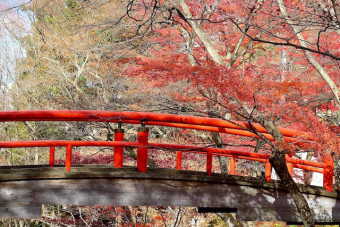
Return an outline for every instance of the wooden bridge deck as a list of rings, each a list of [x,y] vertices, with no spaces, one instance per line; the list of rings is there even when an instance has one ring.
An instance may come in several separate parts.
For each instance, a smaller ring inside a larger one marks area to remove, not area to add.
[[[238,220],[249,221],[274,221],[297,222],[301,221],[293,201],[278,181],[268,182],[248,177],[215,174],[208,176],[204,172],[182,171],[171,169],[149,169],[146,173],[138,172],[136,168],[127,167],[119,168],[114,168],[110,165],[74,165],[71,172],[65,171],[65,166],[57,166],[53,168],[45,166],[0,167],[0,218],[41,218],[41,204],[86,205],[124,205],[147,206],[187,206],[205,208],[231,208],[236,211]],[[340,192],[329,192],[320,187],[300,186],[313,212],[316,222],[340,223]]]

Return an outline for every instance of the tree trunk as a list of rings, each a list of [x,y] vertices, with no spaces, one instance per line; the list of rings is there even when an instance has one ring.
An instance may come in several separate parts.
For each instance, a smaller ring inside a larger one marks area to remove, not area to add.
[[[260,163],[256,161],[255,161],[253,165],[253,169],[252,174],[253,177],[262,177],[262,174],[260,170],[259,169],[259,165]],[[259,139],[257,139],[256,142],[256,146],[254,150],[254,153],[258,153],[260,149],[265,143],[263,140]]]
[[[194,19],[189,9],[189,8],[184,0],[179,0],[179,5],[174,2],[175,1],[170,1],[173,6],[182,14],[185,18],[187,22],[191,27],[195,33],[199,38],[203,44],[209,54],[213,60],[215,62],[221,65],[226,65],[226,63],[218,52],[218,51],[214,46],[208,35],[201,29]],[[182,9],[178,6],[181,5]]]
[[[217,213],[218,216],[225,222],[227,226],[232,226],[230,227],[237,226],[243,226],[243,224],[237,221],[236,217],[232,214],[230,213]],[[229,160],[227,157],[222,156],[218,156],[219,160],[220,168],[222,174],[228,174],[228,170]],[[217,132],[211,132],[212,139],[217,146],[219,148],[224,149],[225,147],[219,133]]]
[[[135,227],[137,222],[136,219],[134,208],[131,206],[127,206],[127,207],[129,210],[131,217],[131,222],[133,223],[131,223],[133,227]]]
[[[269,161],[279,177],[282,184],[294,201],[294,202],[303,222],[305,226],[315,226],[314,220],[311,211],[307,202],[289,173],[286,163],[285,154],[287,154],[287,150],[282,149],[274,144],[272,148],[272,153],[270,157],[269,156]],[[262,117],[261,116],[258,120],[273,137],[275,141],[284,141],[284,138],[280,131],[277,128],[272,120],[268,120]]]
[[[300,214],[302,219],[305,226],[315,226],[315,225],[311,211],[308,204],[306,200],[300,191],[297,185],[292,178],[289,173],[286,163],[285,158],[285,154],[281,151],[274,149],[272,154],[269,159],[269,161],[279,177],[282,185],[288,192],[294,201],[298,211]]]
[[[228,174],[228,168],[229,162],[227,157],[222,156],[218,156],[219,160],[220,168],[222,174]],[[211,132],[212,139],[217,146],[217,148],[219,148],[224,149],[225,147],[219,133],[217,132]]]
[[[303,177],[306,185],[310,185],[312,180],[313,172],[309,171],[303,171]],[[311,161],[312,157],[313,157],[312,154],[313,153],[308,153],[305,160]]]

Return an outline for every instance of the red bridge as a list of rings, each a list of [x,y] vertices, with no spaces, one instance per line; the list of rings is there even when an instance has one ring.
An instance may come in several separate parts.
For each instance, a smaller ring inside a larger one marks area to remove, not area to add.
[[[230,174],[235,175],[235,159],[246,159],[266,163],[265,177],[269,183],[271,179],[271,166],[268,160],[270,154],[262,154],[232,150],[221,149],[209,147],[203,147],[173,144],[149,143],[148,138],[149,129],[145,125],[154,125],[216,132],[232,134],[241,136],[256,137],[248,123],[235,121],[227,121],[220,119],[189,116],[154,113],[138,112],[118,112],[96,111],[71,111],[29,111],[7,112],[0,112],[0,121],[82,121],[105,122],[114,122],[119,123],[119,128],[115,130],[115,141],[56,141],[52,140],[42,141],[4,141],[0,142],[0,148],[35,147],[50,147],[50,167],[54,166],[55,147],[66,147],[66,170],[71,171],[72,155],[72,147],[81,146],[95,146],[114,147],[114,167],[121,168],[123,163],[123,147],[130,147],[137,148],[137,167],[139,172],[146,172],[147,168],[148,148],[158,148],[172,150],[177,150],[177,170],[181,169],[182,152],[206,153],[207,157],[206,170],[209,177],[212,172],[212,156],[225,156],[230,157]],[[328,191],[333,191],[333,176],[325,176],[333,173],[333,164],[331,155],[325,155],[324,162],[322,163],[286,157],[287,165],[292,174],[292,168],[297,168],[322,173],[324,174],[324,186]],[[130,142],[124,141],[124,130],[120,128],[122,123],[137,124],[142,124],[138,132],[138,142]],[[313,140],[312,135],[308,133],[291,129],[279,128],[280,132],[284,135],[286,142],[293,142],[300,141],[296,138],[301,137],[307,140]],[[252,126],[270,140],[274,139],[260,124],[252,124]]]
[[[249,125],[248,123],[236,121],[227,121],[221,119],[167,114],[140,112],[124,112],[72,110],[65,110],[61,111],[22,111],[0,112],[0,122],[21,121],[61,121],[104,122],[114,122],[118,124],[118,128],[115,131],[115,141],[69,141],[51,140],[29,141],[0,141],[0,148],[39,147],[49,147],[50,151],[49,166],[55,168],[55,147],[66,147],[66,153],[65,166],[67,172],[72,171],[72,148],[80,146],[85,147],[93,146],[100,147],[112,147],[114,152],[114,168],[123,168],[123,150],[128,147],[137,149],[137,170],[142,173],[148,172],[148,149],[153,148],[177,152],[176,165],[177,170],[181,170],[182,156],[183,152],[206,154],[206,174],[208,178],[212,175],[212,164],[213,156],[225,156],[230,158],[230,175],[235,175],[236,159],[245,159],[265,163],[265,177],[267,182],[271,182],[271,166],[269,162],[269,154],[263,154],[227,149],[221,149],[209,146],[196,146],[176,144],[152,143],[148,141],[149,129],[145,126],[162,126],[205,131],[224,133],[248,137],[258,137],[252,131],[253,127],[270,141],[274,139],[260,124],[255,124]],[[286,159],[288,168],[291,174],[294,168],[321,173],[323,174],[323,184],[325,189],[331,192],[333,189],[333,160],[331,155],[324,155],[323,162],[308,161],[290,157],[287,154]],[[310,133],[284,128],[279,128],[286,141],[299,144],[315,140]],[[122,124],[142,124],[138,129],[138,142],[124,141],[124,129],[121,128]],[[7,181],[3,177],[0,180]],[[13,177],[17,180],[22,178]]]

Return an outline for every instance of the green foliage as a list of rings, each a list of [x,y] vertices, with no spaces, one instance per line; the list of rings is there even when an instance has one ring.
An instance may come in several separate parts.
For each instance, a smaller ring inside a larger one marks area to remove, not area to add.
[[[64,133],[63,130],[62,130],[56,126],[56,123],[52,122],[44,122],[43,124],[39,125],[39,129],[37,130],[36,137],[40,139],[58,139],[63,138]]]
[[[115,43],[121,41],[117,38],[116,38],[113,32],[113,31],[106,29],[98,29],[97,31],[96,29],[96,34],[100,36],[102,39],[102,41],[109,43]]]
[[[6,134],[8,138],[19,138],[22,140],[26,140],[30,139],[29,132],[26,126],[23,122],[15,122],[10,124],[9,124],[5,127],[6,131]]]
[[[45,23],[52,24],[54,23],[53,17],[50,15],[45,15],[42,19]]]
[[[26,218],[26,220],[14,219],[0,219],[0,226],[21,226],[23,225],[20,225],[20,220],[23,224],[23,222],[29,223],[29,226],[30,227],[45,227],[47,226],[46,223],[42,222],[39,220],[29,220],[29,222]],[[23,226],[28,226],[24,224]]]
[[[220,219],[214,219],[209,222],[209,226],[207,227],[213,227],[218,226],[225,227],[227,226],[226,223],[225,223]]]
[[[52,85],[52,86],[48,88],[48,92],[53,96],[55,96],[61,93],[59,88],[55,85]]]
[[[75,9],[77,7],[77,3],[76,0],[66,0],[65,4],[66,4],[67,7],[71,9]]]
[[[24,149],[14,148],[12,149],[11,150],[11,155],[10,153],[11,159],[12,166],[13,165],[19,165],[23,163],[21,163],[22,159],[21,156],[23,156],[25,152]]]
[[[46,224],[38,220],[34,221],[33,220],[30,224],[30,227],[43,227],[48,226]]]
[[[22,73],[21,71],[20,78],[18,78],[23,80],[29,77],[29,75],[30,75],[28,71],[23,71]]]

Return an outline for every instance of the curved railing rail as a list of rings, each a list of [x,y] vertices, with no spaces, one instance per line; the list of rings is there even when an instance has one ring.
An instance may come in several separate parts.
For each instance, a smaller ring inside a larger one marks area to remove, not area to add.
[[[256,137],[256,135],[250,131],[253,127],[264,135],[269,139],[273,140],[272,136],[268,133],[264,127],[256,123],[252,124],[252,128],[247,122],[235,121],[228,121],[220,119],[212,118],[167,114],[143,112],[133,112],[125,111],[121,112],[105,111],[77,110],[66,110],[54,111],[14,111],[0,112],[0,122],[9,121],[82,121],[105,122],[118,122],[135,124],[139,124],[143,121],[150,125],[154,125],[202,130],[207,131],[213,131],[238,135]],[[310,140],[316,139],[309,133],[296,130],[293,129],[279,128],[279,131],[284,135],[286,140],[294,142],[299,137]]]
[[[124,147],[130,147],[137,148],[137,169],[141,172],[147,172],[148,148],[154,148],[175,151],[177,152],[176,168],[180,171],[182,160],[182,153],[187,152],[202,153],[206,154],[206,170],[209,177],[212,173],[212,156],[226,156],[230,158],[230,174],[235,174],[236,159],[246,159],[265,163],[265,177],[268,182],[271,180],[271,166],[269,162],[269,155],[249,152],[209,147],[181,145],[175,144],[150,143],[148,140],[149,130],[144,124],[210,131],[253,137],[258,136],[250,131],[251,127],[255,127],[260,132],[269,139],[273,139],[261,125],[255,123],[251,126],[247,123],[236,121],[227,121],[220,119],[179,115],[139,112],[123,112],[62,110],[64,111],[18,111],[0,112],[0,122],[19,121],[83,121],[106,122],[119,122],[119,127],[122,123],[137,124],[143,124],[138,130],[138,142],[132,142],[124,141],[124,129],[121,128],[115,129],[115,141],[61,141],[55,140],[33,141],[0,141],[0,148],[39,147],[50,147],[50,154],[49,163],[52,168],[54,165],[55,151],[55,147],[66,147],[66,153],[65,164],[67,172],[71,170],[72,156],[72,147],[83,146],[113,147],[114,151],[114,167],[119,168],[123,167],[123,151]],[[304,160],[293,158],[287,155],[286,160],[289,172],[292,174],[293,168],[297,168],[315,172],[323,173],[323,184],[327,191],[333,191],[333,160],[331,155],[325,155],[323,163]],[[294,142],[309,141],[315,140],[310,133],[284,128],[279,128],[286,141]]]

